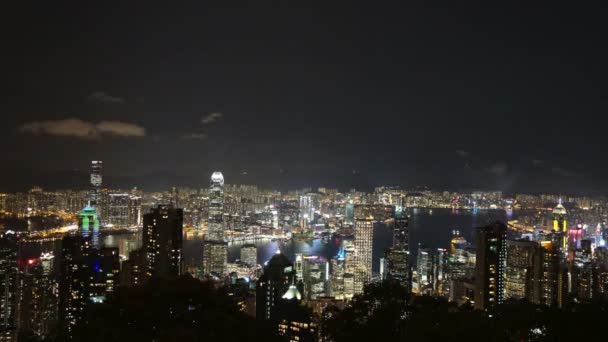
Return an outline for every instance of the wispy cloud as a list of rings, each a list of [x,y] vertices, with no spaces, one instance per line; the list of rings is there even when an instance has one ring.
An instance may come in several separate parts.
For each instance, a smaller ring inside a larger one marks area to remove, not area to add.
[[[111,104],[121,104],[126,102],[127,101],[123,98],[119,97],[110,95],[108,93],[101,91],[95,91],[88,96],[87,99],[92,102]]]
[[[554,167],[550,169],[552,170],[551,171],[556,174],[565,177],[574,177],[579,175],[578,173],[574,172],[574,171],[559,167]]]
[[[206,125],[206,124],[210,124],[218,120],[222,117],[223,117],[223,114],[219,112],[213,112],[202,116],[204,117],[201,118],[201,124]]]
[[[118,121],[102,121],[98,123],[91,122],[75,118],[67,118],[69,119],[37,121],[25,123],[18,127],[19,132],[37,135],[48,135],[70,137],[85,139],[94,139],[99,138],[105,135],[127,137],[144,137],[146,134],[146,129],[136,124]]]
[[[203,140],[207,138],[207,135],[202,133],[190,133],[181,136],[181,139],[186,140]]]
[[[506,174],[508,168],[506,163],[502,161],[500,161],[490,165],[487,169],[486,167],[486,171],[496,176],[502,176]]]
[[[136,137],[142,137],[146,135],[146,131],[144,127],[131,123],[116,121],[101,121],[95,126],[100,133],[118,136],[123,136],[127,137],[131,136]]]

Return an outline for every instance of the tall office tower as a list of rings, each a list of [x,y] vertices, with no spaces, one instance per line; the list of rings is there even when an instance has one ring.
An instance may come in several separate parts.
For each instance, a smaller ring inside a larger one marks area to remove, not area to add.
[[[507,260],[505,278],[505,298],[526,299],[530,302],[535,303],[539,301],[541,288],[542,266],[542,251],[538,242],[526,240],[515,241],[509,240],[507,243]]]
[[[246,264],[251,267],[253,267],[257,266],[257,249],[256,245],[252,244],[245,244],[241,246],[240,255],[240,260]]]
[[[143,216],[143,249],[145,260],[145,271],[147,277],[177,277],[182,273],[183,257],[182,251],[183,243],[183,209],[179,208],[175,208],[171,205],[159,205]]]
[[[123,193],[110,193],[107,197],[107,201],[106,210],[103,222],[118,227],[129,227],[130,203],[131,199],[129,194]]]
[[[468,265],[470,264],[468,258],[467,247],[469,247],[469,243],[455,231],[454,236],[451,241],[450,245],[449,268],[449,278],[452,280],[466,278],[473,275],[468,269]]]
[[[130,195],[129,199],[128,212],[128,226],[133,227],[137,226],[141,226],[142,222],[142,210],[141,197],[139,196]]]
[[[203,247],[203,270],[204,274],[213,276],[214,277],[220,279],[226,274],[227,260],[227,243],[223,241],[219,241],[205,240]]]
[[[33,275],[32,300],[29,304],[31,307],[30,326],[33,333],[41,339],[48,337],[52,332],[57,320],[58,299],[57,296],[56,281],[53,272],[53,264],[54,256],[50,253],[43,253],[37,261],[32,261],[28,260],[28,264],[33,263]]]
[[[353,200],[349,198],[346,203],[345,206],[345,219],[347,223],[351,223],[351,225],[354,221],[354,210],[355,212]]]
[[[350,299],[354,296],[355,292],[355,275],[357,263],[354,241],[352,240],[342,240],[343,253],[341,255],[344,259],[344,299]]]
[[[372,276],[372,259],[373,237],[373,217],[368,217],[366,218],[357,218],[355,222],[355,237],[354,241],[356,265],[354,275],[355,289],[354,287],[355,294],[362,293],[365,285],[371,282]]]
[[[410,281],[409,250],[409,231],[408,227],[409,221],[408,217],[403,206],[403,198],[399,196],[395,210],[393,236],[393,247],[387,250],[385,254],[385,258],[387,267],[387,278],[396,280],[409,291],[411,286]]]
[[[439,248],[435,251],[433,258],[433,294],[437,296],[449,297],[448,269],[448,254],[447,249]]]
[[[550,241],[541,241],[540,243],[542,255],[542,267],[540,297],[539,299],[534,301],[535,303],[544,304],[551,306],[561,306],[560,304],[562,296],[561,291],[562,282],[560,262],[561,258],[560,252],[560,248]]]
[[[433,260],[434,256],[432,250],[427,248],[422,248],[422,246],[419,246],[417,258],[417,274],[418,294],[423,295],[432,295],[433,291],[434,276],[433,267]]]
[[[319,297],[325,296],[326,273],[325,273],[327,266],[327,262],[317,256],[303,256],[303,274],[304,296],[305,300],[315,299]]]
[[[566,221],[567,212],[560,199],[558,204],[553,210],[553,230],[555,238],[555,244],[559,247],[561,254],[567,253],[567,219]],[[560,255],[560,257],[564,258],[564,255]]]
[[[295,271],[292,264],[289,259],[278,251],[268,262],[264,268],[263,274],[258,280],[256,287],[256,319],[261,320],[274,320],[273,311],[274,306],[278,304],[280,300],[294,282],[295,278]]]
[[[300,216],[299,214],[300,220],[302,220],[307,224],[311,222],[314,218],[314,209],[312,200],[312,196],[308,195],[303,195],[299,197]]]
[[[19,271],[17,262],[18,254],[18,238],[13,232],[7,232],[0,236],[0,341],[16,341],[17,316],[17,312],[19,296],[19,288],[18,283]]]
[[[92,273],[91,266],[91,250],[90,238],[77,234],[67,236],[62,239],[61,250],[61,267],[59,283],[59,316],[60,334],[66,339],[71,339],[74,327],[83,319],[83,312],[86,305],[90,298],[90,289]]]
[[[49,258],[52,264],[52,254],[44,254],[37,258],[30,258],[19,263],[20,264],[19,291],[20,295],[19,312],[19,331],[28,334],[33,334],[41,339],[45,339],[50,333],[55,324],[57,316],[57,303],[55,282],[50,273],[52,267],[48,267]]]
[[[330,291],[330,295],[337,299],[341,300],[345,298],[345,286],[344,282],[345,268],[345,255],[346,253],[343,247],[342,247],[334,258],[331,259],[331,268]]]
[[[476,234],[476,243],[477,249],[475,275],[475,308],[480,310],[493,311],[497,305],[502,304],[504,297],[504,277],[506,265],[506,241],[507,227],[503,223],[497,222],[487,226],[478,228]]]
[[[224,178],[221,172],[213,172],[210,183],[209,196],[209,212],[208,229],[206,239],[213,241],[224,241],[224,227],[223,223],[224,209]]]
[[[91,161],[90,180],[90,185],[91,187],[89,196],[90,206],[96,207],[101,205],[101,197],[102,175],[102,161]]]
[[[590,302],[593,297],[593,264],[589,261],[581,264],[577,264],[573,265],[572,270],[572,287],[573,289],[572,294],[577,302]]]
[[[296,280],[298,282],[303,282],[304,274],[304,257],[302,253],[295,253],[294,272],[295,270]]]
[[[93,248],[99,248],[99,239],[100,221],[95,207],[87,206],[81,210],[81,211],[78,215],[78,232],[82,237],[86,239],[90,239],[91,244]]]
[[[205,274],[212,274],[220,278],[225,275],[227,260],[227,244],[224,235],[224,225],[223,221],[224,211],[224,178],[221,172],[214,172],[211,177],[209,195],[209,211],[208,228],[203,247],[203,268]]]

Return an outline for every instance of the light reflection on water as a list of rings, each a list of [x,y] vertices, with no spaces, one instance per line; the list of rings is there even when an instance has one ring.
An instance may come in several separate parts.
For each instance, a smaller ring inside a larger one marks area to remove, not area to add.
[[[410,261],[415,262],[419,242],[428,248],[447,248],[452,237],[452,230],[458,229],[463,237],[474,244],[474,228],[498,220],[503,221],[514,218],[516,214],[512,212],[508,214],[501,210],[479,210],[476,214],[469,210],[434,209],[432,213],[425,209],[420,210],[413,210],[410,219]],[[295,253],[302,253],[306,255],[316,255],[329,259],[337,254],[342,238],[336,237],[325,241],[318,239],[310,241],[291,240],[286,242],[266,240],[260,240],[255,243],[258,247],[258,263],[263,264],[273,256],[278,249],[293,261]],[[141,233],[110,235],[102,237],[103,246],[118,247],[120,254],[128,257],[129,252],[141,247]],[[379,260],[384,254],[385,249],[392,245],[392,233],[390,227],[383,224],[376,224],[374,230],[373,255],[373,268],[376,273],[379,268]],[[202,238],[196,237],[189,240],[184,240],[184,258],[187,264],[197,265],[201,263],[202,255]],[[29,243],[22,250],[24,257],[36,257],[42,252],[54,251],[56,256],[60,255],[60,241],[40,243]],[[228,260],[233,261],[240,257],[240,246],[246,242],[230,244],[228,250]]]

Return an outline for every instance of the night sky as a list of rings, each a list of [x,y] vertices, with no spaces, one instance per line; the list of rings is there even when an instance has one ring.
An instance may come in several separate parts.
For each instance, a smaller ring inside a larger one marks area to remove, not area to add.
[[[145,189],[162,189],[170,185],[207,186],[211,170],[222,170],[228,183],[256,184],[279,189],[313,186],[367,189],[380,184],[423,185],[438,189],[496,189],[514,191],[602,194],[608,189],[606,142],[608,103],[608,36],[605,10],[590,7],[504,8],[479,8],[452,1],[451,7],[428,7],[430,1],[371,2],[303,1],[250,1],[237,7],[233,1],[196,1],[187,6],[169,2],[157,7],[146,1],[82,2],[41,1],[28,7],[28,1],[18,1],[20,8],[4,7],[0,112],[2,157],[0,191],[26,190],[34,184],[47,188],[86,187],[88,163],[93,159],[103,159],[107,186],[117,187],[139,186]]]

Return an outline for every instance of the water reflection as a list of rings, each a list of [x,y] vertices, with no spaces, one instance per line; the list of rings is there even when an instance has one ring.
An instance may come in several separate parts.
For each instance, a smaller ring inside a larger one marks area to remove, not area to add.
[[[452,235],[452,230],[459,230],[462,236],[470,242],[474,244],[474,228],[497,220],[504,221],[515,218],[515,212],[506,213],[502,210],[480,210],[476,212],[469,210],[434,209],[432,214],[425,210],[414,209],[410,218],[410,262],[415,262],[419,243],[428,248],[448,248]],[[310,241],[293,240],[287,241],[258,240],[255,243],[258,248],[258,263],[263,264],[271,258],[279,248],[289,258],[293,260],[296,253],[302,253],[306,255],[317,255],[329,260],[338,253],[342,238],[335,237],[325,241],[318,239]],[[142,233],[136,233],[102,236],[102,245],[108,247],[118,247],[120,254],[128,257],[129,252],[140,248],[142,243]],[[377,272],[379,268],[379,259],[383,256],[386,249],[392,245],[392,230],[388,225],[378,223],[374,226],[373,258],[373,269]],[[194,237],[188,240],[184,240],[184,259],[188,265],[199,265],[202,261],[202,248],[203,242],[201,237]],[[23,257],[37,257],[43,252],[54,252],[56,256],[60,255],[60,241],[25,244],[22,249]],[[228,261],[234,261],[240,257],[240,247],[245,243],[235,243],[228,246]]]

